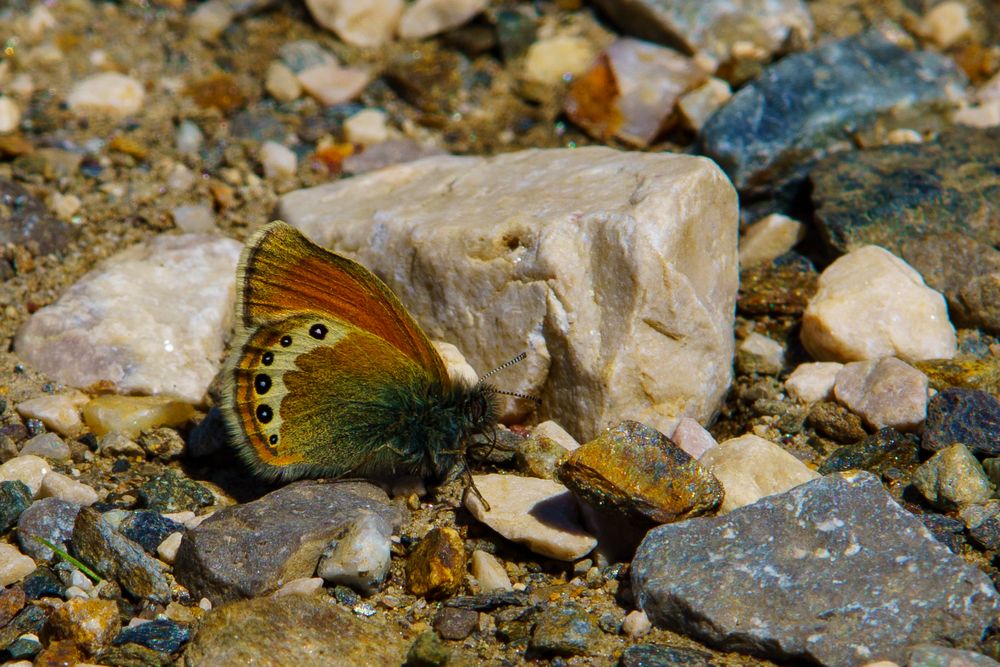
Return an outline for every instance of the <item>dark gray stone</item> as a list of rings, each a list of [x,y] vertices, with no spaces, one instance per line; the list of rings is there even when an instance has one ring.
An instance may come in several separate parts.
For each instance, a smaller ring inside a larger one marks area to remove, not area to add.
[[[190,479],[180,476],[172,469],[168,469],[163,473],[152,478],[140,487],[138,495],[140,502],[145,508],[159,512],[168,513],[183,511],[187,510],[191,511],[214,504],[215,500],[214,495],[205,487]]]
[[[126,517],[121,523],[118,529],[124,536],[139,544],[149,553],[155,555],[158,545],[171,533],[185,531],[184,526],[156,512],[150,511],[137,511]]]
[[[678,648],[651,644],[640,644],[629,647],[623,652],[617,667],[715,667],[721,663],[713,660],[710,653],[693,649]]]
[[[959,442],[963,444],[974,454],[993,456],[1000,454],[1000,402],[993,395],[979,390],[960,388],[950,388],[936,394],[929,402],[921,443],[923,448],[930,451],[938,451]]]
[[[21,514],[30,506],[32,499],[30,490],[22,481],[0,481],[0,533],[5,533],[16,524]]]
[[[50,215],[45,205],[19,184],[0,178],[0,247],[9,244],[25,246],[34,254],[44,255],[63,252],[77,234],[76,229],[71,225],[57,219]]]
[[[982,654],[969,651],[928,644],[913,647],[909,659],[906,663],[907,667],[997,667],[1000,663]]]
[[[865,245],[877,244],[898,255],[906,243],[926,235],[958,232],[980,243],[995,245],[1000,241],[1000,186],[995,175],[1000,167],[1000,129],[954,128],[942,133],[935,141],[920,144],[890,145],[832,155],[818,163],[810,173],[815,218],[824,241],[834,253],[840,254]],[[974,259],[977,251],[956,244],[945,252],[945,260],[956,265],[964,259]],[[979,253],[983,268],[990,260]]]
[[[115,580],[123,589],[135,597],[165,604],[171,600],[171,591],[162,563],[148,555],[141,546],[116,532],[100,513],[91,508],[82,508],[77,516],[72,537],[72,550],[75,556],[104,577]]]
[[[461,640],[466,638],[478,627],[479,613],[475,611],[458,607],[443,606],[434,617],[433,627],[443,639],[452,640]]]
[[[196,528],[187,532],[176,557],[174,572],[177,580],[198,596],[205,596],[217,602],[258,596],[275,589],[282,583],[296,578],[313,576],[318,561],[326,545],[364,510],[374,512],[395,528],[400,525],[401,517],[397,509],[388,505],[386,494],[373,485],[362,482],[329,482],[303,481],[289,485],[252,502],[219,510]]]
[[[184,626],[167,619],[157,619],[136,626],[123,628],[113,640],[113,644],[118,645],[129,643],[137,644],[162,653],[173,653],[180,649],[190,638],[190,631]]]
[[[57,557],[55,553],[36,538],[42,538],[65,551],[73,532],[73,528],[80,506],[54,497],[37,500],[22,512],[18,520],[16,537],[22,551],[36,560],[49,561]]]
[[[850,141],[854,131],[895,107],[947,100],[950,93],[960,94],[967,82],[951,58],[925,51],[909,52],[896,45],[876,28],[823,46],[812,51],[788,56],[766,68],[760,76],[742,89],[704,125],[701,137],[701,151],[721,165],[742,193],[770,192],[789,182],[801,182],[815,162],[837,146]]]
[[[721,516],[665,525],[649,532],[632,563],[632,586],[637,601],[655,623],[687,634],[709,645],[794,663],[808,661],[826,665],[850,665],[885,659],[902,663],[909,645],[926,642],[966,645],[979,641],[999,610],[998,593],[986,575],[953,554],[931,537],[925,526],[891,499],[875,476],[865,472],[829,475]]]

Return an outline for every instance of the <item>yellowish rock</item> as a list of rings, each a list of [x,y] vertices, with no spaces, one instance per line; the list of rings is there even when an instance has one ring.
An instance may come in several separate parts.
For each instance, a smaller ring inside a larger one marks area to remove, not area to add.
[[[965,4],[956,0],[949,0],[936,5],[925,15],[920,23],[919,28],[921,33],[939,47],[944,48],[950,47],[969,32],[971,24]]]
[[[117,605],[113,600],[95,599],[82,599],[76,598],[68,601],[56,608],[50,617],[47,627],[54,638],[71,641],[91,655],[109,644],[121,628]]]
[[[414,595],[430,597],[442,597],[456,594],[463,584],[466,564],[466,556],[464,544],[460,535],[455,529],[448,527],[439,527],[431,530],[421,541],[409,556],[406,563],[406,587],[408,592]]]
[[[593,44],[580,36],[558,35],[534,42],[526,52],[523,70],[523,78],[529,89],[527,92],[535,91],[540,94],[532,97],[544,96],[547,87],[558,86],[569,78],[583,74],[592,64],[597,54],[597,50]]]
[[[787,216],[775,213],[767,216],[755,222],[747,227],[740,240],[740,247],[739,254],[741,267],[747,267],[757,265],[776,258],[792,249],[795,245],[805,237],[806,228],[804,224]]]
[[[23,418],[32,418],[40,420],[47,428],[62,435],[71,436],[76,435],[83,427],[80,411],[81,407],[91,399],[77,390],[63,394],[45,395],[18,403],[16,409]]]
[[[195,411],[191,404],[168,397],[154,396],[149,397],[108,395],[98,397],[90,401],[83,409],[84,420],[92,432],[99,437],[114,430],[130,437],[136,437],[141,431],[163,426],[181,426],[194,417]]]

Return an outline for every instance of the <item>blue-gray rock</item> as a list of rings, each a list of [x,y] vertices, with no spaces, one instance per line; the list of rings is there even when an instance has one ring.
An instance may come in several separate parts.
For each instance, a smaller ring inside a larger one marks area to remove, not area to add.
[[[22,552],[39,561],[49,561],[57,557],[54,552],[37,539],[41,538],[65,551],[73,532],[73,528],[80,506],[54,497],[37,500],[21,514],[18,520],[16,537]]]
[[[655,623],[687,634],[709,645],[794,663],[807,661],[825,665],[854,665],[882,659],[903,663],[908,645],[933,641],[962,646],[979,641],[1000,610],[1000,597],[987,575],[956,556],[931,537],[925,525],[890,499],[877,477],[865,472],[831,474],[719,517],[694,519],[653,529],[642,542],[631,567],[635,599]]]
[[[113,640],[113,644],[118,645],[129,643],[138,644],[159,652],[168,653],[173,653],[180,649],[190,638],[190,631],[184,626],[166,619],[152,621],[135,626],[123,628]]]
[[[124,536],[139,544],[148,552],[155,555],[158,546],[169,534],[176,532],[183,532],[185,529],[183,525],[164,516],[157,512],[149,511],[136,511],[123,519],[118,529]]]
[[[0,533],[5,533],[16,524],[20,516],[31,504],[32,496],[29,488],[21,481],[5,481],[0,482]]]
[[[21,585],[27,598],[32,600],[36,600],[45,597],[54,597],[61,598],[65,596],[66,587],[57,575],[52,570],[47,567],[40,567],[22,581]]]
[[[958,442],[962,443],[972,452],[979,455],[994,456],[1000,453],[1000,402],[992,395],[984,391],[955,387],[939,392],[929,402],[921,443],[923,448],[930,451],[938,451]]]
[[[140,503],[146,508],[154,511],[168,513],[188,510],[193,511],[199,508],[212,505],[215,501],[214,496],[209,489],[188,478],[180,476],[172,469],[167,469],[165,472],[152,478],[140,487],[138,494]]]
[[[706,122],[700,138],[700,151],[720,164],[740,191],[748,194],[774,191],[784,184],[802,182],[812,165],[836,146],[851,141],[852,133],[896,107],[948,100],[950,94],[960,95],[967,81],[951,58],[925,51],[908,52],[891,41],[875,27],[863,33],[825,45],[809,52],[787,56],[764,70],[760,76],[740,91]]]
[[[46,620],[46,613],[39,607],[31,605],[25,607],[8,623],[0,629],[0,649],[6,648],[24,633],[39,633]]]
[[[951,648],[929,644],[914,646],[906,663],[907,667],[997,667],[1000,663],[984,655],[970,651]]]
[[[46,432],[35,436],[24,443],[20,452],[21,455],[33,455],[52,460],[65,461],[69,459],[71,455],[69,447],[58,434]]]
[[[176,579],[198,596],[208,597],[216,602],[259,596],[292,579],[313,576],[320,557],[326,545],[365,510],[378,515],[391,526],[398,527],[401,521],[400,511],[390,505],[384,492],[369,483],[302,481],[289,485],[252,502],[221,509],[197,527],[187,532],[177,553],[174,569]]]
[[[6,648],[6,653],[12,661],[27,660],[29,661],[43,649],[40,641],[32,635],[28,634],[18,638]]]
[[[141,546],[115,531],[109,522],[104,519],[99,512],[91,508],[82,508],[76,518],[72,538],[72,550],[75,556],[102,576],[116,581],[126,591],[135,597],[165,604],[171,600],[171,592],[162,563],[148,555]]]
[[[710,653],[698,650],[649,644],[638,644],[628,648],[623,652],[617,667],[715,667],[722,664],[713,660]]]

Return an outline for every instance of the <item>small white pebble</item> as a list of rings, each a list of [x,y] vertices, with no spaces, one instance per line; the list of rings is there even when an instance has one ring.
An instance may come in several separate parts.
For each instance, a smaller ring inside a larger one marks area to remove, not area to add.
[[[482,592],[501,591],[511,591],[513,588],[506,571],[500,562],[492,555],[481,550],[474,550],[471,559],[471,572],[479,583]]]
[[[211,41],[219,37],[231,23],[235,17],[235,12],[225,0],[208,0],[197,7],[189,17],[189,26],[192,33],[202,40]]]
[[[967,9],[963,3],[956,0],[951,0],[938,4],[925,14],[920,25],[920,32],[940,48],[947,48],[951,46],[968,33],[971,27]]]
[[[260,150],[260,159],[266,177],[270,179],[293,176],[297,169],[297,156],[292,150],[276,142],[270,141],[264,143]]]
[[[195,186],[197,179],[194,173],[185,165],[181,163],[176,163],[171,168],[166,180],[167,187],[172,191],[177,192],[186,192]]]
[[[215,513],[212,511],[205,514],[196,516],[188,521],[184,523],[185,527],[189,529],[193,529],[198,527],[202,523]]]
[[[19,107],[15,101],[9,97],[4,96],[0,96],[0,134],[10,133],[18,129],[21,118],[21,112]]]
[[[170,213],[177,228],[186,233],[211,233],[216,231],[215,216],[211,207],[205,204],[185,204],[173,208]]]
[[[119,115],[127,115],[136,113],[142,108],[145,92],[141,83],[132,77],[113,72],[106,72],[90,76],[76,83],[67,97],[69,108],[79,113],[103,113]]]
[[[822,400],[830,400],[833,396],[833,390],[837,374],[843,368],[843,364],[836,362],[801,363],[787,378],[784,385],[786,390],[791,397],[803,403],[809,403]]]
[[[12,481],[16,480],[21,481],[27,485],[33,496],[38,495],[44,477],[51,471],[51,466],[42,458],[32,455],[20,455],[0,465],[0,480]]]
[[[348,141],[355,144],[368,145],[381,143],[387,140],[389,135],[386,112],[376,109],[364,109],[347,119],[344,124],[345,135]]]
[[[14,76],[6,87],[7,91],[11,94],[20,99],[26,99],[31,97],[35,89],[34,81],[30,74],[26,73],[21,73]]]
[[[19,581],[33,572],[36,568],[35,562],[29,557],[21,553],[15,546],[4,543],[0,543],[0,586],[7,586]]]
[[[50,471],[42,480],[38,496],[42,498],[47,497],[54,497],[83,506],[93,505],[99,499],[97,491],[91,487],[56,471]]]
[[[273,61],[268,68],[265,81],[265,89],[274,99],[280,102],[290,102],[299,98],[304,90],[292,70],[279,61]]]
[[[76,195],[70,194],[64,194],[54,191],[48,200],[49,209],[61,220],[68,221],[80,210],[82,203]]]
[[[197,517],[194,512],[189,510],[182,511],[173,513],[165,513],[161,516],[186,526],[188,523]]]
[[[199,602],[198,605],[202,610],[206,611],[210,611],[213,607],[212,602],[208,598],[202,597]]]
[[[324,579],[315,577],[313,578],[302,578],[293,580],[286,583],[280,588],[272,594],[272,597],[280,597],[294,594],[309,595],[317,591],[322,588]]]
[[[923,136],[916,130],[909,128],[898,128],[889,132],[886,138],[888,143],[893,145],[914,144],[919,144],[924,142]]]
[[[68,600],[69,599],[78,598],[83,599],[90,597],[90,593],[77,586],[71,586],[66,589],[65,593]]]
[[[204,136],[198,125],[189,120],[185,120],[180,123],[177,129],[175,136],[175,144],[178,152],[189,155],[197,153],[201,146],[204,140]]]
[[[622,624],[622,632],[627,636],[631,638],[637,638],[646,634],[652,629],[652,625],[646,613],[640,610],[635,610],[627,614]]]
[[[170,534],[157,546],[157,553],[160,559],[168,564],[173,565],[183,537],[183,533],[178,531]]]

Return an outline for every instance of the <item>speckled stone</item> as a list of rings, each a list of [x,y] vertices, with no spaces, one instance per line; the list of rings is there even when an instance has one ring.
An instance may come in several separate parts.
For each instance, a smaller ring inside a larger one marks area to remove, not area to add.
[[[596,623],[585,610],[574,604],[546,606],[538,616],[529,646],[534,651],[544,656],[570,656],[584,654],[590,652],[602,633]]]
[[[807,424],[815,429],[817,433],[838,443],[854,443],[868,436],[862,425],[861,418],[837,403],[826,401],[821,401],[816,403],[811,407],[807,417]]]
[[[923,523],[892,500],[877,477],[865,472],[829,475],[720,517],[703,518],[657,527],[646,536],[632,563],[632,584],[637,603],[657,625],[673,629],[725,651],[736,650],[792,664],[855,665],[883,658],[903,664],[910,644],[926,641],[956,645],[978,642],[1000,608],[1000,597],[987,575],[951,552],[929,534]]]
[[[795,253],[789,253],[777,259],[741,270],[737,307],[740,313],[747,315],[801,315],[805,310],[809,301],[818,289],[818,273],[810,260]]]
[[[113,600],[76,598],[68,601],[56,608],[49,618],[47,630],[52,638],[71,641],[89,654],[93,654],[111,642],[121,627],[117,604]]]
[[[157,554],[157,548],[167,536],[172,533],[184,530],[184,526],[164,516],[158,512],[150,511],[136,511],[124,519],[118,529],[124,536],[139,544],[150,554]]]
[[[915,362],[914,366],[923,372],[928,376],[931,387],[939,391],[954,387],[981,390],[1000,397],[1000,356],[989,356],[982,358],[942,359]]]
[[[937,141],[917,144],[890,145],[865,150],[836,153],[819,164],[810,174],[815,215],[825,241],[834,252],[842,253],[869,244],[879,245],[897,254],[906,241],[931,233],[958,232],[987,245],[1000,244],[1000,227],[994,223],[1000,213],[1000,187],[993,176],[1000,165],[1000,128],[988,129],[955,128],[941,134]],[[950,247],[947,256],[950,262],[958,262],[965,253],[957,247],[958,256]]]
[[[619,667],[719,667],[723,664],[712,659],[712,654],[695,649],[664,646],[655,644],[638,644],[629,647],[622,653],[619,663]]]
[[[145,508],[158,512],[167,513],[189,510],[194,510],[214,504],[216,498],[207,488],[190,479],[180,476],[171,468],[152,478],[140,487],[138,495],[140,501]]]
[[[479,620],[479,613],[473,610],[454,607],[442,607],[435,616],[433,623],[433,627],[443,639],[452,640],[462,640],[469,636],[478,626]]]
[[[7,647],[16,639],[24,633],[39,633],[46,620],[46,613],[41,607],[29,605],[20,610],[13,619],[0,629],[0,647]]]
[[[162,653],[173,653],[180,649],[190,638],[190,631],[185,627],[171,620],[163,619],[157,619],[132,627],[123,628],[112,640],[115,645],[134,643]]]
[[[996,667],[999,663],[983,654],[972,651],[953,648],[931,644],[920,644],[912,647],[906,667]]]
[[[925,51],[905,51],[875,27],[862,33],[826,44],[808,52],[790,55],[765,68],[759,77],[736,93],[730,101],[707,121],[700,136],[702,152],[721,165],[741,192],[772,191],[787,182],[801,181],[815,161],[843,142],[849,142],[856,129],[900,104],[910,106],[923,102],[946,101],[950,94],[959,95],[967,81],[951,58]]]
[[[0,533],[5,533],[16,524],[22,512],[28,508],[31,503],[31,491],[22,481],[0,481]]]
[[[74,226],[59,220],[50,214],[45,205],[22,186],[6,179],[0,179],[0,247],[8,243],[25,247],[35,254],[44,255],[52,253],[61,253],[77,235],[77,230]],[[4,275],[3,268],[0,268],[0,276]]]
[[[989,499],[992,493],[990,482],[978,461],[960,441],[939,451],[917,469],[913,476],[912,484],[931,505],[946,511],[958,509],[964,505],[982,503]]]
[[[571,452],[554,440],[543,435],[534,434],[522,442],[515,453],[515,459],[520,470],[531,476],[546,479],[555,479],[558,466],[566,460]]]
[[[449,527],[438,527],[431,530],[408,556],[406,563],[406,587],[408,592],[414,595],[429,597],[443,597],[456,594],[464,582],[466,559],[464,543],[457,531]]]
[[[214,609],[208,613],[184,653],[185,665],[319,665],[324,664],[365,665],[398,665],[404,663],[405,645],[397,632],[388,628],[378,617],[362,618],[325,596],[290,595],[277,598],[266,597],[235,602]]]
[[[437,634],[432,631],[426,631],[417,636],[410,646],[406,658],[405,665],[415,667],[444,667],[450,661],[452,653]]]
[[[45,498],[33,503],[21,513],[17,525],[17,541],[24,553],[40,561],[53,560],[56,556],[53,551],[38,541],[36,536],[47,540],[64,551],[68,549],[68,544],[73,532],[73,528],[80,506],[57,498]]]
[[[39,567],[20,583],[28,599],[37,600],[45,597],[60,598],[65,598],[67,588],[53,570],[48,567]]]
[[[150,556],[139,545],[116,532],[100,513],[91,508],[81,508],[76,518],[72,540],[72,553],[104,577],[114,579],[123,589],[136,597],[165,604],[171,600],[171,592],[163,564]]]
[[[839,448],[826,458],[818,468],[818,472],[824,475],[835,472],[841,472],[853,469],[863,469],[878,474],[890,467],[909,467],[919,462],[919,438],[912,434],[905,434],[888,427],[882,429],[859,442]]]
[[[723,497],[722,484],[705,468],[661,433],[638,422],[626,421],[578,448],[559,468],[558,477],[569,489],[596,509],[625,516],[630,520],[651,523],[666,523],[704,514],[718,507]]]
[[[922,446],[929,451],[936,451],[960,441],[972,452],[980,455],[993,456],[1000,454],[1000,400],[985,392],[971,389],[953,388],[939,392],[930,400],[922,436]]]

